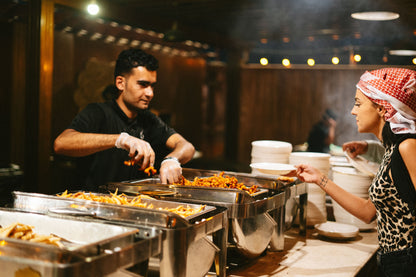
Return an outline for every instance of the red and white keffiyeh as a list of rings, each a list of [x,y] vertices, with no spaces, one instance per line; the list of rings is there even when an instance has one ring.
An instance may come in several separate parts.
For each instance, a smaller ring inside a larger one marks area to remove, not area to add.
[[[383,68],[385,69],[376,70],[369,72],[365,72],[361,77],[356,87],[371,100],[376,103],[383,106],[386,109],[385,120],[389,122],[392,130],[394,134],[409,133],[416,133],[416,71],[400,68]]]

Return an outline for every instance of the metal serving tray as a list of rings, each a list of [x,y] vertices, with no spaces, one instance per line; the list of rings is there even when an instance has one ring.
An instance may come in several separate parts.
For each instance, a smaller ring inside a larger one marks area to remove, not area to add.
[[[163,210],[124,206],[97,202],[86,200],[76,199],[33,193],[13,192],[15,209],[54,215],[69,216],[80,218],[93,218],[119,225],[136,227],[140,230],[143,226],[155,228],[162,231],[162,250],[157,260],[160,267],[160,277],[180,276],[194,277],[203,276],[207,273],[215,258],[216,275],[224,277],[226,273],[226,245],[228,230],[228,223],[225,209],[220,207],[206,206],[204,210],[190,219],[186,219],[177,214]],[[180,205],[192,206],[192,203],[182,203],[152,199],[148,200],[156,207],[176,207]],[[206,264],[206,272],[204,267],[194,268],[192,259],[199,259],[202,256]],[[213,243],[220,251],[210,251],[214,248],[206,243],[207,236],[212,236]],[[77,209],[71,208],[73,204],[77,205]],[[212,253],[212,260],[210,256],[207,252]],[[200,206],[194,204],[195,208]],[[202,245],[201,249],[197,248]]]
[[[132,227],[121,226],[95,221],[82,221],[65,218],[54,217],[8,209],[0,209],[0,225],[5,227],[16,222],[32,226],[36,234],[48,235],[52,233],[68,241],[62,241],[64,248],[46,244],[2,237],[0,245],[0,267],[2,271],[2,276],[13,276],[18,272],[36,272],[41,276],[104,276],[123,268],[129,267],[148,260],[152,256],[158,255],[161,250],[162,233],[156,229],[146,228],[139,229]]]
[[[224,171],[224,175],[236,178],[247,186],[258,185],[260,192],[254,195],[251,195],[245,191],[235,189],[189,186],[166,185],[162,184],[159,178],[150,178],[139,180],[132,180],[121,182],[109,183],[100,188],[111,191],[118,189],[119,192],[136,194],[144,192],[147,194],[155,191],[154,197],[162,200],[201,204],[208,204],[214,206],[220,206],[228,209],[227,213],[229,218],[245,218],[253,216],[281,207],[284,203],[284,194],[281,193],[288,184],[271,178],[263,178],[248,174]],[[203,178],[220,174],[222,171],[193,169],[183,168],[183,176],[189,180],[193,180],[196,177]]]
[[[162,209],[165,208],[175,208],[181,205],[190,207],[195,209],[199,209],[200,205],[187,203],[182,203],[152,199],[142,199],[142,203],[152,204],[154,208],[145,208],[122,205],[112,204],[72,198],[67,198],[49,195],[33,193],[19,192],[15,191],[13,194],[15,198],[14,207],[18,209],[40,212],[43,213],[82,216],[89,216],[106,220],[125,222],[148,225],[171,228],[184,227],[188,226],[193,222],[216,209],[214,206],[205,206],[203,210],[185,218],[175,213]],[[93,193],[97,196],[108,196],[108,194]]]
[[[246,186],[258,185],[261,193],[257,195],[251,195],[244,191],[236,189],[222,189],[209,187],[166,185],[161,184],[159,178],[150,178],[142,180],[134,180],[108,184],[102,187],[104,189],[128,193],[141,193],[143,190],[147,192],[153,190],[166,192],[156,196],[159,199],[174,201],[200,204],[204,203],[209,205],[227,208],[227,215],[232,236],[228,238],[228,245],[232,244],[236,245],[237,249],[246,256],[251,258],[259,255],[266,249],[273,236],[277,238],[280,249],[278,250],[283,250],[284,242],[283,230],[284,220],[284,215],[285,193],[283,188],[287,185],[275,179],[259,178],[252,175],[232,172],[224,172],[224,175],[235,177]],[[205,170],[191,169],[183,168],[183,176],[189,180],[193,180],[195,177],[202,178],[220,174],[222,171]],[[268,213],[273,212],[273,219]]]

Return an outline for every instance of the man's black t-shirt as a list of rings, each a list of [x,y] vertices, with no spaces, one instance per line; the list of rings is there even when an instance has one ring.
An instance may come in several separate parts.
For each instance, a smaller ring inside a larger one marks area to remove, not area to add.
[[[313,126],[309,134],[308,141],[308,151],[310,152],[314,152],[329,153],[330,149],[329,150],[329,145],[326,144],[326,138],[328,137],[329,131],[329,126],[327,126],[324,122],[320,121]]]
[[[160,165],[161,160],[170,152],[166,146],[166,142],[170,136],[176,133],[175,130],[166,125],[161,119],[148,110],[142,110],[135,119],[129,119],[114,100],[110,102],[90,104],[75,117],[68,128],[85,133],[118,134],[125,132],[131,135],[149,142],[156,155],[156,167]],[[128,151],[114,147],[110,149],[96,153],[92,155],[78,159],[78,175],[79,179],[78,184],[71,184],[72,189],[86,189],[94,191],[98,190],[99,186],[112,181],[122,181],[145,178],[146,176],[143,172],[138,170],[137,166],[125,166],[124,161],[129,160]]]

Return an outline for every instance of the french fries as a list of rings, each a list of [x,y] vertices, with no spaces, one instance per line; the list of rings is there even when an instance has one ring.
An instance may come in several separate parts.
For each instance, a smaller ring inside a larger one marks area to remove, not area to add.
[[[19,239],[34,242],[44,243],[54,245],[59,247],[63,247],[63,244],[59,241],[62,240],[58,237],[53,235],[43,235],[37,234],[33,232],[34,227],[32,226],[16,222],[10,225],[0,229],[0,238],[5,237]]]
[[[156,174],[157,172],[157,170],[152,166],[150,166],[145,169],[144,168],[144,173],[145,173],[150,177]],[[124,161],[125,166],[126,165],[129,166],[133,166],[137,164],[135,160],[134,159],[130,159],[132,160]]]
[[[144,172],[150,177],[156,174],[157,172],[157,170],[152,166],[147,167],[144,171]]]
[[[151,209],[155,209],[154,204],[149,204],[142,202],[142,198],[145,199],[150,197],[141,195],[133,198],[129,198],[124,194],[118,194],[118,189],[114,193],[110,193],[111,196],[101,195],[96,195],[90,192],[88,193],[83,192],[69,193],[66,191],[61,194],[56,195],[59,197],[81,199],[95,201],[97,202],[114,204],[145,208]],[[178,206],[178,207],[170,209],[171,208],[164,208],[161,210],[166,210],[177,214],[183,217],[187,217],[195,214],[201,211],[205,208],[205,205],[200,205],[201,206],[197,209],[189,207]]]
[[[283,176],[279,176],[277,179],[277,180],[285,182],[294,182],[295,180],[295,178],[293,177]]]
[[[189,181],[182,176],[182,179],[178,182],[173,185],[190,186],[195,186],[212,187],[221,188],[238,189],[246,191],[251,195],[259,190],[257,184],[250,187],[245,186],[243,183],[238,183],[238,180],[234,177],[224,176],[224,171],[219,174],[205,178],[201,178],[195,177],[193,181]]]

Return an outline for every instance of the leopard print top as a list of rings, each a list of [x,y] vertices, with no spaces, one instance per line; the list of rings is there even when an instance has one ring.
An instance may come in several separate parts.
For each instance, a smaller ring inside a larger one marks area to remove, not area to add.
[[[415,217],[412,215],[408,204],[401,199],[394,184],[391,173],[390,165],[393,151],[399,145],[394,145],[391,147],[386,149],[383,160],[378,172],[369,189],[369,195],[376,208],[378,236],[379,245],[382,252],[383,253],[405,249],[411,247],[415,238],[413,237],[416,226]]]

